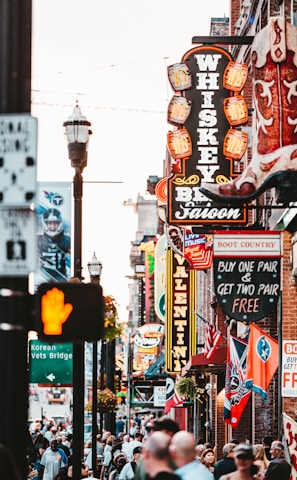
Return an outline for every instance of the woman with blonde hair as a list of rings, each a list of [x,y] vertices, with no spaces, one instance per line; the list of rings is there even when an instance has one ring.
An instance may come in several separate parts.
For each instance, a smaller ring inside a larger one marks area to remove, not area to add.
[[[258,466],[258,470],[257,477],[258,480],[263,480],[265,477],[265,473],[267,468],[269,464],[269,460],[267,459],[264,446],[261,444],[254,444],[253,446],[253,450],[255,457],[254,464]]]

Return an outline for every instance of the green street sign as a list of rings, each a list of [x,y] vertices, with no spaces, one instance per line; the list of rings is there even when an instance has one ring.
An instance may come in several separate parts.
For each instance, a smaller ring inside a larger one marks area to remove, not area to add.
[[[72,383],[73,367],[73,347],[72,343],[47,343],[36,340],[31,340],[29,343],[30,358],[29,356],[29,379],[30,383],[47,384],[56,384],[71,385]]]

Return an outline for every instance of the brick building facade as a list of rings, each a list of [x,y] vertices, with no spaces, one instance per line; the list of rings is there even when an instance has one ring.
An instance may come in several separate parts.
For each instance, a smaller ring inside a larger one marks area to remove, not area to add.
[[[186,374],[195,376],[197,384],[203,393],[199,396],[197,404],[198,432],[199,437],[217,446],[218,457],[220,457],[223,445],[232,438],[253,443],[260,443],[264,435],[271,435],[274,439],[282,436],[282,423],[281,414],[284,412],[294,419],[297,415],[297,403],[295,397],[281,397],[281,363],[269,386],[267,402],[253,392],[237,428],[233,429],[223,421],[225,369],[222,365],[206,366],[199,366],[193,364]],[[292,272],[292,239],[294,235],[294,220],[288,228],[279,220],[289,214],[294,218],[292,211],[295,207],[281,209],[276,200],[274,188],[266,191],[257,201],[257,208],[249,210],[249,223],[246,228],[281,231],[282,254],[281,269],[281,292],[276,310],[256,323],[261,329],[279,341],[279,349],[280,357],[282,340],[297,340],[297,284]],[[222,35],[241,36],[254,36],[265,27],[271,16],[285,16],[290,23],[296,22],[297,8],[297,0],[231,0],[230,5],[230,16],[229,31]],[[197,310],[202,318],[215,321],[217,328],[224,334],[220,347],[226,346],[229,335],[239,336],[244,333],[244,326],[227,318],[220,308],[214,295],[213,280],[213,270],[197,272],[198,297]],[[255,121],[252,102],[252,74],[250,52],[250,45],[231,45],[227,47],[235,61],[249,65],[249,77],[244,89],[243,94],[250,111],[248,127]],[[242,172],[251,160],[251,147],[237,166],[237,172]],[[205,323],[198,319],[198,345],[203,345],[205,333]],[[217,29],[214,24],[217,19],[213,19],[210,32],[212,36],[222,28],[222,22],[218,23]],[[198,347],[197,353],[204,351]]]

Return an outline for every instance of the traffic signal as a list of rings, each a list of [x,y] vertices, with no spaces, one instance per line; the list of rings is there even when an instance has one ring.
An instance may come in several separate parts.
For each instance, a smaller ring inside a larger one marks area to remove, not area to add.
[[[95,341],[103,338],[104,310],[104,303],[101,286],[93,284],[73,283],[43,283],[38,288],[36,296],[36,329],[41,340],[56,342]]]

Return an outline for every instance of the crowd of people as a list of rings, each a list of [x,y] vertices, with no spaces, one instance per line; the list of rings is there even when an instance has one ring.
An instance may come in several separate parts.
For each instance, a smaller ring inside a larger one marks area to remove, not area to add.
[[[262,443],[252,445],[248,443],[240,443],[234,439],[224,445],[221,453],[215,447],[202,441],[197,442],[193,434],[180,428],[178,423],[168,417],[154,419],[150,418],[145,425],[139,423],[136,416],[131,423],[134,428],[134,421],[138,426],[127,434],[124,427],[117,435],[108,431],[97,435],[96,450],[98,462],[93,472],[92,457],[92,442],[86,442],[81,467],[81,478],[91,477],[101,480],[290,480],[291,464],[285,459],[285,448],[281,441],[267,436],[262,439]],[[72,478],[72,433],[58,431],[55,426],[47,424],[41,429],[31,434],[35,453],[35,462],[29,465],[28,480],[66,480]],[[0,472],[11,480],[21,480],[9,451],[0,444]]]

